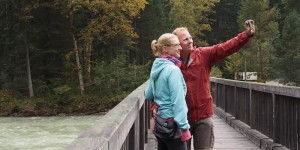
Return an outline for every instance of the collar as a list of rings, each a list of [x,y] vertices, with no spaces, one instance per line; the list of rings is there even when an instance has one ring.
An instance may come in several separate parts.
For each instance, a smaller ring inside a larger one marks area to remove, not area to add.
[[[180,67],[181,65],[181,60],[173,56],[169,55],[162,55],[159,57],[165,59],[169,60],[175,64],[176,66]]]

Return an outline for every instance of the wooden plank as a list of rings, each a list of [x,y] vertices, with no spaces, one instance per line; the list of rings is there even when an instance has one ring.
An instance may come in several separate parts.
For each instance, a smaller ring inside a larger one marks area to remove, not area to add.
[[[254,144],[248,139],[240,133],[223,121],[222,119],[215,115],[214,118],[214,127],[215,139],[214,148],[212,149],[220,150],[218,149],[238,150],[242,149],[245,150],[249,149],[254,150],[259,150],[261,149]]]
[[[214,125],[215,141],[213,150],[242,150],[240,149],[247,150],[260,150],[260,148],[254,144],[247,138],[237,131],[232,127],[229,125],[222,119],[217,116],[214,116]],[[151,130],[149,128],[148,133],[148,135],[149,141],[145,149],[148,150],[157,150],[157,142]],[[194,149],[192,143],[192,150]],[[153,119],[150,121],[153,122]]]

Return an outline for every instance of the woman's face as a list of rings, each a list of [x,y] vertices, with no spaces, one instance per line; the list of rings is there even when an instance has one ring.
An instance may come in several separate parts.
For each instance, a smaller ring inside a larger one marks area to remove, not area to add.
[[[182,46],[181,48],[180,43],[177,37],[172,38],[170,40],[170,44],[166,45],[164,45],[164,52],[167,53],[167,54],[175,57],[178,58],[180,57],[180,51],[182,50]]]

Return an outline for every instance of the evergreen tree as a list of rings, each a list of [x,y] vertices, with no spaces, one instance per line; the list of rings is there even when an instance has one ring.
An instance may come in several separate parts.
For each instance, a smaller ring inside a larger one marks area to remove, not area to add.
[[[213,22],[208,16],[214,13],[213,9],[215,6],[219,1],[220,0],[189,0],[188,3],[184,1],[174,0],[172,0],[172,7],[170,11],[170,17],[172,24],[172,28],[174,29],[177,27],[187,27],[190,33],[193,37],[194,42],[198,45],[208,45],[204,38],[205,36],[204,32],[207,31],[211,31],[211,26]]]
[[[215,11],[216,13],[209,16],[215,21],[212,26],[212,31],[206,32],[205,32],[207,36],[206,38],[209,44],[209,45],[213,45],[221,43],[226,41],[234,37],[239,33],[241,32],[239,26],[239,25],[236,20],[237,20],[238,14],[238,8],[239,10],[241,0],[221,0],[220,2],[216,4]],[[228,57],[223,61],[216,65],[223,73],[222,76],[225,78],[233,79],[235,73],[227,70],[226,67],[225,60],[231,62],[231,60],[228,60],[232,57]]]
[[[276,57],[274,65],[276,69],[276,73],[278,78],[282,79],[284,83],[288,83],[289,82],[293,84],[294,85],[300,85],[300,65],[299,67],[300,59],[300,43],[299,45],[300,37],[300,13],[295,10],[294,10],[285,18],[282,33],[281,39],[277,40],[275,44],[277,49],[276,53]]]
[[[238,10],[240,6],[240,0],[223,0],[216,4],[215,11],[216,13],[210,16],[214,20],[215,20],[214,24],[212,26],[212,31],[208,35],[208,39],[209,45],[213,45],[218,44],[224,42],[233,37],[236,36],[237,33],[241,32],[239,26],[237,22],[238,12]]]
[[[240,52],[238,52],[234,54],[229,56],[228,57],[225,61],[225,65],[224,69],[227,73],[231,75],[230,79],[237,79],[237,73],[244,70],[240,70],[241,68],[241,56]]]
[[[257,31],[251,41],[251,44],[242,51],[242,57],[244,58],[244,62],[243,66],[247,66],[247,71],[253,71],[258,72],[258,80],[263,82],[267,80],[270,75],[271,71],[270,65],[270,61],[274,56],[274,49],[272,45],[273,41],[277,37],[279,33],[278,26],[279,12],[276,7],[270,8],[269,5],[269,0],[254,1],[250,0],[245,0],[240,4],[242,4],[241,8],[239,12],[238,22],[242,28],[245,20],[249,19],[253,19],[255,22],[256,31]],[[256,61],[258,63],[252,63]],[[242,69],[245,70],[245,68]]]
[[[171,7],[170,0],[149,0],[147,6],[146,4],[145,10],[141,12],[140,18],[135,20],[135,27],[137,32],[139,36],[138,43],[137,47],[134,52],[136,56],[136,59],[139,64],[146,64],[148,60],[153,60],[154,56],[153,56],[151,48],[151,44],[152,40],[156,39],[162,34],[168,32],[172,32],[171,23],[170,24],[169,14]]]

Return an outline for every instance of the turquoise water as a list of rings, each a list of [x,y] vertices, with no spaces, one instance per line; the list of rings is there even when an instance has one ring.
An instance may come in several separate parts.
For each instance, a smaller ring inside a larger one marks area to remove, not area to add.
[[[102,117],[100,116],[68,116],[60,117],[0,117],[0,150],[61,150],[65,148],[69,144],[86,129],[94,124],[98,120]]]

